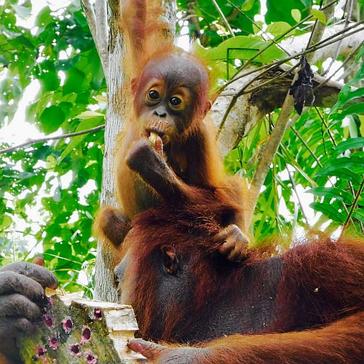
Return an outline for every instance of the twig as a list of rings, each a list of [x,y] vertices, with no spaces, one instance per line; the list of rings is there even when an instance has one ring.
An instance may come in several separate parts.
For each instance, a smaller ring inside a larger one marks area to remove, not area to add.
[[[34,144],[47,142],[50,141],[63,139],[77,136],[92,133],[97,132],[104,129],[106,125],[100,125],[100,126],[93,128],[76,132],[65,134],[59,136],[49,137],[45,137],[43,138],[30,140],[21,144],[15,146],[0,150],[0,154],[9,153],[16,150],[26,146]]]
[[[320,88],[326,84],[342,69],[347,65],[350,60],[354,57],[357,52],[362,46],[362,44],[360,44],[354,49],[353,49],[347,57],[337,69],[331,75],[326,78],[315,87],[314,90],[316,90]],[[323,73],[326,74],[327,74],[327,72]]]
[[[268,39],[268,34],[254,19],[249,16],[237,6],[230,0],[227,0],[227,1],[231,7],[232,6],[235,10],[254,24],[258,30],[265,34],[268,40],[269,40],[278,47],[290,57],[290,53],[281,46],[278,42],[285,35],[281,35],[276,38],[278,39],[272,38],[274,39]],[[265,49],[261,50],[263,51],[272,46],[272,44],[268,44]],[[259,55],[257,53],[254,57],[249,60],[248,61],[252,62],[253,58],[255,58]],[[287,34],[295,28],[293,28],[286,32],[286,34]],[[298,26],[299,25],[295,25],[294,27]]]
[[[291,129],[294,133],[297,136],[308,151],[315,160],[320,168],[322,165],[320,161],[303,138],[293,126],[291,126]]]
[[[230,33],[232,37],[235,37],[235,35],[230,25],[221,9],[216,1],[217,0],[211,0],[215,7],[219,13],[226,26]]]
[[[247,90],[246,89],[251,85],[259,78],[260,78],[267,73],[274,67],[268,69],[259,74],[259,75],[248,82],[236,93],[233,96],[229,104],[226,109],[218,129],[217,136],[219,136],[223,129],[228,116],[230,112],[237,102],[238,98],[245,94],[253,92],[258,89],[278,79],[282,78],[286,75],[293,71],[299,64],[297,64],[281,74],[277,76],[270,79],[269,80]]]
[[[275,40],[271,42],[246,62],[237,70],[237,74],[238,74],[243,70],[257,58],[257,57],[263,53],[277,42],[284,38],[284,37],[290,33],[295,29],[306,21],[313,17],[312,15],[309,15],[293,26],[285,32],[277,37]],[[231,80],[227,82],[226,83],[222,88],[222,89],[226,88],[229,84],[240,78],[241,77],[236,77]],[[322,9],[324,9],[328,8],[337,2],[339,0],[335,0],[327,5]],[[288,57],[288,61],[289,60],[298,56],[298,54]],[[287,51],[284,52],[287,53]]]
[[[341,46],[341,42],[343,41],[340,41],[337,48],[335,53],[327,69],[322,75],[324,76],[328,74],[331,69],[332,66],[336,60],[339,54],[339,53]],[[350,9],[345,18],[344,29],[345,29],[348,27],[350,20],[353,8],[353,0],[349,0],[350,4]],[[344,9],[345,11],[348,4],[348,0],[345,5],[345,9]]]
[[[297,190],[297,187],[292,175],[291,174],[289,170],[288,166],[286,166],[286,170],[288,174],[290,181],[292,185],[293,190],[295,194],[299,204],[300,205],[303,216],[306,221],[306,224],[309,225],[309,221],[308,217],[307,217],[303,207],[303,203],[302,202],[299,194]]]
[[[324,125],[334,147],[338,146],[330,130],[329,126],[326,122],[324,118],[318,108],[315,105],[315,110],[319,117],[323,125]]]
[[[297,54],[286,58],[279,61],[274,62],[268,65],[265,65],[245,73],[234,78],[234,82],[240,79],[257,72],[264,71],[257,75],[254,79],[250,80],[242,89],[233,96],[225,110],[224,114],[220,123],[219,129],[219,133],[220,133],[231,110],[236,103],[238,99],[245,91],[246,87],[250,85],[263,75],[267,73],[277,67],[285,63],[290,60],[305,54],[308,54],[326,46],[333,43],[350,36],[355,33],[364,30],[364,28],[360,28],[360,29],[343,35],[343,36],[338,39],[334,39],[336,35],[332,37],[328,38],[321,42],[314,45],[308,49]],[[226,87],[232,82],[227,82],[219,91],[219,93]],[[351,28],[357,27],[356,25]],[[329,39],[333,39],[330,42]],[[328,41],[325,43],[323,42]]]
[[[194,31],[193,38],[198,39],[202,38],[201,37],[201,31],[199,22],[197,16],[195,12],[196,1],[189,1],[187,4],[187,16],[184,20],[188,21],[194,27]]]
[[[320,49],[337,42],[341,40],[364,30],[364,27],[358,29],[349,33],[345,34],[337,39],[335,38],[339,35],[358,26],[363,24],[364,22],[360,22],[353,25],[353,26],[349,27],[344,31],[337,32],[335,35],[331,36],[303,51],[297,53],[291,56],[285,58],[257,68],[251,71],[241,74],[238,73],[234,78],[228,81],[219,89],[218,93],[220,93],[227,87],[232,83],[253,73],[259,72],[261,70],[268,68],[272,69],[273,68],[289,61],[295,58],[299,58],[300,56],[305,55]]]
[[[364,188],[364,177],[355,195],[355,198],[349,212],[347,217],[344,223],[343,227],[340,237],[340,240],[344,232],[348,226],[349,222],[351,219],[353,213],[357,205],[362,192]]]

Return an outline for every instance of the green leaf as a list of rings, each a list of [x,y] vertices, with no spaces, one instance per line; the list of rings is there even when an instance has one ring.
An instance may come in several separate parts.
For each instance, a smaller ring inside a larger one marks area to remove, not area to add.
[[[342,223],[345,221],[346,217],[344,213],[339,211],[332,204],[328,203],[327,203],[314,202],[309,205],[315,210],[321,212],[326,216],[332,220],[337,222]]]
[[[280,36],[280,35],[285,33],[291,29],[291,25],[286,22],[274,22],[270,24],[269,24],[267,28],[267,32],[268,32],[275,36],[275,37]]]
[[[88,110],[88,111],[83,112],[75,117],[76,118],[81,120],[92,119],[96,117],[104,117],[104,114],[100,113],[101,112],[92,111]]]
[[[105,115],[101,114],[101,117],[84,118],[80,123],[76,130],[77,131],[87,130],[100,125],[104,122],[104,116]],[[71,142],[70,142],[62,153],[58,161],[58,163],[59,163],[80,144],[87,136],[87,134],[82,134],[84,135],[77,136],[72,138]]]
[[[300,22],[301,18],[301,13],[299,9],[292,9],[291,12],[291,14],[294,20],[298,23]]]
[[[47,133],[51,133],[57,130],[62,124],[65,120],[65,115],[61,107],[57,106],[50,106],[45,109],[40,115],[41,127],[42,130]]]
[[[348,192],[344,190],[337,188],[333,187],[329,187],[319,186],[321,187],[317,187],[307,190],[307,193],[311,193],[315,195],[315,196],[327,198],[332,199],[330,198],[335,198],[349,204],[352,203],[352,195]]]
[[[311,15],[320,22],[325,25],[327,23],[327,19],[325,13],[323,11],[316,9],[311,9]]]
[[[8,215],[4,215],[0,221],[0,231],[4,231],[9,228],[13,221],[12,218]]]
[[[362,222],[364,222],[364,213],[363,209],[357,208],[354,212],[353,214],[354,218],[355,218],[361,221]]]
[[[251,10],[252,9],[254,5],[256,0],[245,0],[241,8],[241,9],[243,12],[247,12]]]
[[[360,183],[361,179],[361,178],[360,174],[354,172],[349,168],[347,168],[337,167],[332,166],[328,168],[325,168],[317,172],[316,176],[335,176],[348,180],[352,180],[353,182]]]
[[[292,25],[296,24],[296,20],[294,18],[292,14],[293,9],[301,11],[301,16],[304,17],[308,15],[308,12],[311,7],[313,2],[310,0],[286,0],[282,1],[272,0],[267,0],[266,4],[267,6],[267,11],[265,17],[268,24],[272,22],[278,21],[282,21],[287,22]]]
[[[341,143],[335,148],[335,152],[337,155],[342,153],[347,150],[352,149],[356,149],[363,148],[364,146],[364,137],[358,137],[356,138],[351,138]]]
[[[209,49],[196,45],[195,48],[197,55],[209,61],[223,60],[227,60],[228,49],[230,53],[230,58],[239,58],[237,59],[247,60],[253,57],[261,50],[267,47],[270,43],[262,40],[260,36],[251,35],[247,36],[238,36],[227,40],[221,43],[219,46]],[[286,54],[273,43],[269,48],[256,58],[254,62],[264,63],[264,64],[283,57]]]
[[[83,90],[86,86],[85,80],[86,78],[85,74],[81,71],[77,69],[73,68],[68,73],[64,86],[64,94],[67,94],[72,92],[76,92],[77,93]]]
[[[358,103],[356,104],[350,105],[350,106],[346,108],[340,113],[340,117],[343,118],[348,115],[355,114],[364,114],[364,103]]]

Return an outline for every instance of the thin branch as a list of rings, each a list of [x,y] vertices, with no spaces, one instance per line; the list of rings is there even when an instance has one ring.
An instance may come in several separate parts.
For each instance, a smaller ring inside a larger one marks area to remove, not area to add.
[[[289,169],[287,165],[286,167],[286,170],[288,174],[290,181],[292,185],[293,190],[295,194],[299,204],[301,208],[302,214],[305,220],[307,225],[309,225],[309,220],[304,210],[303,204],[301,200],[300,195],[297,190],[297,187],[293,177],[291,174]]]
[[[348,63],[355,55],[362,46],[362,44],[360,44],[354,49],[353,49],[347,57],[337,69],[331,75],[326,78],[318,85],[314,88],[314,91],[320,88],[329,82],[339,71],[345,67]],[[326,74],[327,74],[327,72],[323,73]]]
[[[285,32],[277,37],[275,40],[271,42],[246,62],[237,70],[237,74],[238,74],[254,61],[256,58],[267,50],[277,42],[281,40],[295,29],[305,22],[313,17],[312,15],[309,15],[303,19]],[[326,5],[323,9],[327,9],[339,1],[335,0],[330,3]],[[225,88],[231,83],[238,79],[238,77],[236,77],[226,83],[222,88]],[[298,56],[298,54],[294,55],[295,56],[285,58],[289,60]],[[289,53],[286,51],[285,49],[285,53]]]
[[[320,161],[316,155],[314,153],[306,142],[296,129],[292,126],[291,125],[291,129],[294,133],[297,136],[308,151],[315,160],[320,168],[322,165]]]
[[[331,61],[325,72],[324,71],[323,76],[327,75],[330,71],[332,66],[338,57],[341,46],[342,41],[340,41],[335,52],[334,56],[333,56]],[[348,27],[352,13],[353,8],[353,0],[349,0],[350,4],[350,9],[345,18],[344,29],[345,29]],[[348,4],[348,0],[345,5],[345,10]]]
[[[256,78],[254,79],[249,82],[249,84],[245,85],[243,89],[239,91],[238,95],[241,96],[245,94],[251,93],[261,88],[274,82],[279,79],[281,79],[290,74],[298,67],[299,67],[299,63],[297,63],[297,64],[293,66],[274,77],[269,79],[266,81],[254,87],[247,89],[246,88],[258,79]],[[262,74],[261,75],[260,73],[259,78],[261,78]]]
[[[260,78],[271,70],[271,68],[269,68],[258,75],[254,78],[248,82],[235,94],[233,96],[229,104],[226,109],[218,129],[217,136],[218,137],[224,127],[229,114],[232,109],[235,105],[237,101],[242,95],[253,92],[258,89],[278,79],[282,78],[286,75],[293,71],[299,64],[297,64],[278,76],[274,77],[263,83],[251,88],[247,90],[247,88],[255,82]]]
[[[289,56],[291,56],[289,52],[285,50],[285,48],[281,46],[278,42],[285,35],[280,35],[277,39],[273,38],[273,39],[268,39],[268,34],[259,24],[259,23],[254,20],[254,18],[250,17],[230,0],[227,0],[230,6],[231,6],[240,14],[246,18],[255,25],[256,28],[260,31],[266,36],[268,40],[269,40],[278,47]],[[272,44],[269,44],[263,51],[272,46]],[[253,59],[249,59],[250,63],[251,63]],[[288,34],[291,30],[290,28],[290,30],[286,32]],[[255,58],[258,56],[257,54],[253,57]],[[295,27],[298,26],[297,24]]]
[[[192,26],[194,28],[193,31],[192,39],[200,39],[201,37],[201,31],[199,22],[195,11],[196,1],[188,1],[187,6],[187,17],[184,18],[184,20],[188,21]]]
[[[237,74],[233,79],[228,81],[219,89],[218,93],[220,93],[227,87],[232,83],[253,73],[255,73],[268,68],[272,69],[276,66],[283,64],[291,60],[318,50],[332,44],[344,39],[364,30],[364,27],[358,29],[354,31],[347,33],[340,37],[336,39],[336,37],[346,32],[363,24],[364,22],[362,21],[354,24],[353,26],[349,27],[345,30],[337,32],[335,35],[331,36],[312,46],[304,50],[293,55],[277,61],[264,65],[246,73],[240,74],[240,69]],[[246,65],[247,63],[243,64]]]
[[[0,150],[0,154],[3,154],[12,152],[16,150],[33,144],[42,143],[50,141],[63,139],[77,136],[86,134],[93,133],[103,130],[105,127],[105,125],[100,125],[100,126],[93,128],[77,132],[75,132],[58,136],[50,137],[45,137],[43,138],[30,140],[21,144],[15,146]]]
[[[98,9],[100,1],[98,1],[95,5],[91,4],[90,0],[81,0],[81,4],[85,14],[89,27],[92,36],[97,50],[99,55],[104,74],[106,81],[108,81],[108,60],[107,53],[105,55],[105,49],[107,51],[107,35],[103,38],[98,35],[102,26],[102,22],[100,22],[100,18],[98,13]],[[104,0],[100,2],[104,3]]]
[[[348,226],[350,220],[354,211],[357,206],[359,199],[364,188],[364,177],[361,183],[357,192],[356,192],[354,201],[351,207],[347,217],[344,223],[343,228],[341,233],[340,238],[343,236],[344,232]]]
[[[263,71],[257,75],[254,79],[250,80],[242,89],[233,96],[225,110],[224,114],[221,120],[219,128],[219,133],[220,133],[231,110],[234,106],[241,95],[242,96],[245,92],[246,88],[254,82],[265,74],[290,60],[302,55],[311,53],[330,44],[334,43],[340,40],[350,36],[358,32],[361,32],[364,28],[360,28],[352,32],[345,34],[338,39],[334,39],[336,35],[342,33],[340,32],[334,36],[327,38],[324,40],[299,53],[276,62],[270,63],[272,64],[262,66],[253,70],[247,72],[234,78],[234,82],[251,74]],[[227,82],[220,90],[220,92],[230,84],[232,82]],[[347,29],[351,29],[357,26],[357,24],[352,27]]]
[[[219,13],[226,26],[230,33],[232,37],[235,37],[235,35],[230,25],[221,9],[216,1],[217,0],[211,0],[215,7]]]
[[[326,122],[320,111],[316,106],[315,109],[315,110],[321,121],[323,125],[324,125],[333,145],[334,145],[335,148],[337,145],[336,141],[335,140],[333,135],[332,134],[328,124]]]
[[[310,38],[308,42],[307,47],[308,48],[312,45],[316,45],[320,43],[320,41],[323,37],[326,26],[326,22],[325,24],[323,24],[317,19],[315,22],[313,30],[312,30]],[[322,5],[320,10],[325,14],[325,16],[327,21],[333,17],[335,8],[333,6],[322,8]],[[307,59],[310,64],[313,58],[313,53],[311,53],[307,58]],[[344,31],[346,30],[345,28]]]

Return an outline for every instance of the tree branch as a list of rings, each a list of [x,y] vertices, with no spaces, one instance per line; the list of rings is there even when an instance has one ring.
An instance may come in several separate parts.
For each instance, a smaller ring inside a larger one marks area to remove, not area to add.
[[[81,4],[85,14],[89,27],[91,34],[96,44],[96,19],[95,12],[93,6],[90,2],[90,0],[81,0]]]
[[[95,0],[95,15],[97,20],[96,35],[96,40],[95,40],[101,60],[103,65],[106,81],[108,81],[109,71],[109,64],[108,45],[109,29],[108,25],[107,12],[107,4],[106,0]]]
[[[217,0],[212,0],[212,2],[214,5],[216,9],[220,15],[228,30],[232,37],[235,37],[235,35],[228,21],[225,16],[220,7],[216,1]]]
[[[50,141],[64,139],[82,135],[87,134],[94,133],[104,129],[106,125],[101,125],[99,126],[94,128],[81,131],[61,135],[52,137],[47,137],[36,139],[30,140],[21,144],[15,146],[0,150],[0,154],[3,154],[12,152],[16,150],[33,144],[42,143]]]
[[[329,27],[330,29],[324,31],[325,39],[306,50],[302,49],[302,43],[309,40],[309,35],[298,36],[299,41],[292,43],[286,42],[284,46],[287,51],[293,55],[282,60],[256,68],[251,66],[236,77],[234,81],[229,83],[216,100],[211,111],[211,116],[219,130],[218,143],[220,152],[225,155],[238,144],[242,137],[246,136],[254,125],[267,113],[278,107],[282,106],[284,98],[292,80],[293,74],[283,79],[277,79],[273,82],[265,85],[261,90],[259,86],[277,73],[283,75],[286,69],[283,64],[303,54],[307,54],[320,49],[318,53],[326,58],[335,54],[337,43],[342,40],[340,54],[350,54],[353,48],[360,46],[364,37],[364,27],[357,27],[361,24],[356,24],[344,30],[343,25]],[[332,106],[336,100],[336,96],[341,88],[339,83],[331,81],[316,90],[315,106]],[[325,79],[315,75],[315,87]],[[255,91],[249,94],[244,94],[246,90],[251,84]],[[318,57],[314,55],[314,59]]]
[[[100,7],[106,7],[104,0],[96,0],[95,5],[91,4],[91,0],[81,0],[82,7],[84,11],[89,27],[90,31],[95,43],[96,48],[98,52],[106,81],[108,81],[108,67],[107,44],[107,28],[103,28],[103,23],[100,19]],[[104,38],[99,35],[102,30],[103,33],[106,29],[106,35]]]

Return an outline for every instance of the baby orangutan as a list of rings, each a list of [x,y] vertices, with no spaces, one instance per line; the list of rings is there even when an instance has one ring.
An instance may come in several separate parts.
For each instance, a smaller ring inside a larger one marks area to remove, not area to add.
[[[246,255],[248,239],[247,235],[248,227],[244,225],[243,211],[247,200],[243,195],[243,184],[239,178],[225,175],[217,150],[213,126],[205,117],[211,106],[209,99],[209,79],[206,67],[194,57],[174,47],[170,39],[163,34],[166,26],[160,19],[161,10],[158,1],[125,1],[121,23],[124,35],[127,58],[125,68],[132,80],[124,86],[123,94],[127,102],[128,114],[126,118],[124,131],[120,137],[116,154],[116,181],[118,198],[122,209],[107,207],[103,208],[96,219],[95,226],[96,235],[110,247],[119,247],[129,229],[129,222],[136,214],[158,205],[167,198],[169,203],[181,203],[181,199],[175,200],[175,188],[192,200],[191,191],[187,186],[196,186],[219,194],[231,208],[230,213],[223,217],[222,228],[214,238],[221,243],[216,249],[232,261],[242,261]],[[166,190],[162,196],[145,182],[146,177],[134,172],[134,164],[138,163],[140,169],[148,168],[146,159],[136,160],[138,149],[153,148],[159,159],[159,170],[152,172],[159,177],[160,187]],[[115,252],[115,262],[120,259]]]

